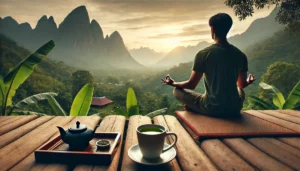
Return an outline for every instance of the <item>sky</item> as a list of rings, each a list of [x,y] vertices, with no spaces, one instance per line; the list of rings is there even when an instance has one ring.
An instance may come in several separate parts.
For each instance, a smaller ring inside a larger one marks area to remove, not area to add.
[[[53,16],[58,26],[70,12],[78,6],[85,5],[89,14],[90,20],[95,19],[100,25],[105,35],[109,35],[114,31],[118,31],[121,35],[128,49],[143,47],[148,47],[159,52],[167,52],[178,46],[182,46],[195,45],[202,41],[212,42],[208,20],[213,15],[221,12],[230,14],[233,19],[233,26],[228,36],[243,33],[255,19],[265,17],[272,11],[272,7],[260,10],[256,10],[253,16],[241,21],[234,15],[234,10],[224,5],[224,0],[50,0],[0,0],[0,17],[12,16],[18,23],[28,22],[34,28],[38,20],[44,15]]]

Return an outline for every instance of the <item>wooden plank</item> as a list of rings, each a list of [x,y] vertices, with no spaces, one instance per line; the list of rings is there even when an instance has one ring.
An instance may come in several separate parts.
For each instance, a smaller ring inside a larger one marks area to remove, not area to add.
[[[300,138],[298,137],[286,137],[282,138],[276,138],[279,140],[294,147],[298,149],[300,149]]]
[[[178,139],[175,149],[176,147],[177,155],[177,159],[180,165],[182,170],[217,170],[216,166],[215,166],[205,153],[200,149],[191,136],[186,131],[181,125],[177,119],[173,116],[167,115],[163,116],[158,116],[154,118],[155,123],[163,125],[170,131],[176,133],[178,137]],[[172,139],[171,136],[170,139]]]
[[[147,124],[151,124],[151,120],[149,117],[138,115],[130,117],[128,127],[127,134],[126,138],[124,151],[123,153],[123,157],[121,169],[123,171],[128,171],[139,170],[143,171],[162,170],[167,170],[165,171],[172,170],[179,170],[179,168],[177,166],[176,169],[173,165],[169,164],[171,163],[158,166],[146,166],[138,164],[131,160],[127,154],[127,152],[131,146],[136,144],[138,143],[137,138],[136,128],[140,125]]]
[[[249,142],[258,148],[262,151],[276,159],[290,167],[297,170],[300,170],[300,158],[297,157],[283,149],[279,148],[278,146],[273,144],[268,141],[261,138],[252,138],[248,139],[248,143]]]
[[[287,121],[292,122],[296,124],[299,124],[300,126],[300,117],[297,117],[292,115],[281,113],[277,111],[269,110],[261,110],[263,111],[258,111],[272,116],[273,116],[277,118],[282,119]]]
[[[10,123],[0,127],[0,135],[2,135],[8,132],[25,124],[39,117],[36,115],[31,115],[29,116],[23,117],[20,119],[14,120],[16,121],[12,120]]]
[[[42,116],[44,117],[40,117],[22,126],[7,133],[1,136],[0,137],[0,149],[17,139],[23,136],[37,127],[50,120],[54,118],[53,116]]]
[[[18,116],[0,116],[0,125],[2,125],[2,126],[6,124],[8,124],[6,123],[10,121],[8,120],[15,119],[16,120],[22,118]]]
[[[249,111],[244,111],[247,113],[260,118],[276,124],[281,126],[292,130],[298,132],[300,132],[300,125],[284,120],[278,118],[265,114],[262,113],[254,110],[247,110]]]
[[[293,116],[298,117],[300,118],[300,111],[294,110],[277,110],[281,113],[285,113]]]
[[[264,153],[254,146],[243,139],[241,138],[228,138],[223,140],[224,143],[229,147],[236,153],[252,165],[260,170],[284,171],[289,171],[293,170],[293,169],[278,161],[268,155]]]
[[[285,143],[273,138],[264,138],[262,139],[266,140],[282,149],[283,149],[292,154],[298,157],[299,159],[300,157],[300,149],[298,149]]]
[[[90,165],[79,165],[74,168],[74,171],[107,171],[105,170],[112,171],[117,171],[120,160],[120,157],[122,149],[123,138],[126,120],[127,119],[123,116],[117,115],[109,115],[104,118],[96,132],[120,132],[121,134],[121,141],[119,145],[118,149],[110,165],[101,165],[103,166],[97,165],[94,166]]]
[[[43,170],[44,171],[50,170],[48,171],[55,170],[72,170],[76,164],[77,163],[73,163],[69,165],[65,164],[50,164],[36,163],[34,158],[34,154],[32,152],[32,155],[33,157],[30,156],[31,161],[26,160],[28,159],[24,159],[25,161],[23,164],[21,161],[20,165],[25,165],[31,169],[29,170],[39,171]],[[98,116],[78,116],[80,117],[75,117],[72,121],[68,123],[63,126],[64,129],[68,129],[68,127],[73,125],[77,122],[75,121],[79,121],[83,124],[88,125],[86,126],[90,129],[94,129],[96,125],[98,125],[100,121],[100,117]],[[59,134],[58,129],[52,137],[51,137],[49,141],[54,138],[58,136]],[[17,165],[16,167],[20,167],[19,168],[21,167]]]
[[[66,117],[61,116],[57,117],[56,117],[48,122],[45,123],[19,139],[0,149],[0,161],[1,165],[0,166],[0,170],[7,170],[11,168],[16,164],[22,160],[27,156],[31,154],[34,150],[40,146],[46,141],[53,135],[57,132],[57,130],[56,126],[62,126],[70,122],[73,118],[74,117]]]
[[[218,139],[207,139],[209,140],[205,140],[201,143],[201,147],[205,152],[213,161],[218,167],[219,169],[224,170],[254,170],[252,171],[256,170],[252,167],[240,157],[230,149]]]

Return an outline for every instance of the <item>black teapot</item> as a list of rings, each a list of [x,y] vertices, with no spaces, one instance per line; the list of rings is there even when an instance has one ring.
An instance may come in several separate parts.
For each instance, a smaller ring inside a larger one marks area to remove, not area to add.
[[[62,127],[57,126],[58,130],[59,128],[60,135],[63,141],[68,144],[70,149],[82,149],[86,148],[89,144],[89,142],[93,139],[94,135],[95,132],[98,126],[96,126],[94,130],[87,129],[87,126],[83,124],[81,124],[78,120],[75,125],[71,127],[69,127],[69,129],[65,131]]]

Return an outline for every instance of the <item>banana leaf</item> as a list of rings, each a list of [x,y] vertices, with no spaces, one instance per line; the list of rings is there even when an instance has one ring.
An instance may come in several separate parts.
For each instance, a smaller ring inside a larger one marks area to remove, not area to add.
[[[285,103],[285,101],[284,97],[280,91],[275,87],[271,85],[269,85],[265,83],[261,82],[259,85],[264,89],[273,91],[274,93],[273,97],[273,101],[274,105],[278,107],[280,109],[282,109]]]
[[[294,109],[297,103],[300,99],[300,81],[298,81],[298,82],[294,87],[292,91],[290,93],[283,107],[283,109]]]
[[[128,88],[127,96],[126,101],[126,106],[128,118],[129,117],[133,115],[138,115],[139,113],[139,109],[135,93],[133,89],[132,88]]]
[[[27,106],[28,105],[37,103],[37,102],[42,100],[46,100],[54,96],[57,96],[57,93],[52,92],[48,92],[46,93],[42,93],[33,95],[26,98],[20,101],[16,104],[15,103],[14,107],[19,108],[23,108]]]
[[[150,117],[151,118],[156,117],[154,116],[165,114],[167,112],[168,108],[161,108],[163,109],[159,109],[147,114],[146,116]]]
[[[30,111],[14,110],[16,111],[13,111],[11,115],[13,116],[26,115],[32,115],[43,116],[47,116],[47,114],[41,113]]]
[[[40,63],[45,56],[53,49],[55,45],[53,41],[52,40],[47,43],[41,47],[22,61],[13,69],[6,75],[4,79],[4,83],[6,88],[6,98],[5,102],[4,107],[9,106],[12,104],[12,97],[15,95],[16,91],[21,84],[30,76],[34,69],[36,65]]]
[[[93,95],[94,88],[92,84],[88,83],[79,91],[74,100],[71,107],[70,116],[87,116],[88,112],[90,108],[91,103]]]
[[[252,103],[256,106],[260,107],[260,109],[265,110],[274,109],[274,107],[270,104],[262,99],[258,97],[252,95],[250,96],[249,97]]]
[[[56,115],[63,116],[61,115],[67,116],[64,110],[63,109],[53,96],[51,96],[51,97],[47,99],[49,104],[50,104],[51,107],[54,111]]]

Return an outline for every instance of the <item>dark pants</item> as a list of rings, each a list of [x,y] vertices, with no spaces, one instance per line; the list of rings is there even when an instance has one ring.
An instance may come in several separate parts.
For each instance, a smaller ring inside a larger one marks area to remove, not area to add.
[[[191,111],[201,114],[205,115],[209,115],[214,116],[215,114],[207,109],[203,103],[202,101],[203,95],[203,94],[198,93],[191,90],[186,89],[174,88],[173,93],[176,99],[183,103],[183,104],[187,105],[188,108],[192,110]],[[245,94],[243,90],[243,89],[238,88],[238,92],[242,101],[243,102],[245,98]],[[217,113],[216,115],[218,115]]]

